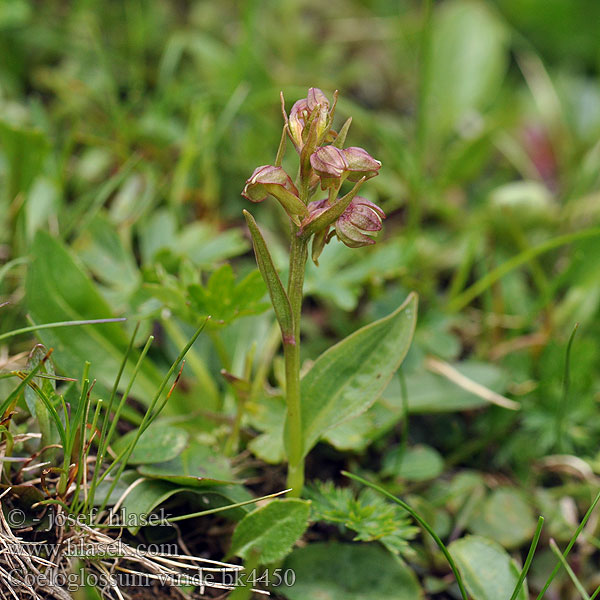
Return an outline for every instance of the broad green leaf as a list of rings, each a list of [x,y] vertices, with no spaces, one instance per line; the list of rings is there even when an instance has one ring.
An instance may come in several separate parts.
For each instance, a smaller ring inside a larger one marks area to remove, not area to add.
[[[24,0],[0,1],[0,28],[7,28],[23,26],[29,21],[33,13],[33,7]]]
[[[411,481],[422,481],[435,478],[442,473],[444,464],[441,456],[434,448],[424,445],[419,445],[414,447],[404,448],[399,446],[391,450],[385,457],[383,463],[382,473],[387,476],[399,477]]]
[[[293,338],[293,325],[290,301],[284,289],[272,259],[265,241],[253,217],[249,212],[244,210],[244,215],[252,237],[256,260],[261,274],[268,289],[276,316],[281,328],[283,337],[288,338]]]
[[[302,424],[304,436],[304,454],[308,452],[325,432],[368,409],[381,394],[402,362],[410,346],[417,318],[417,296],[413,292],[397,310],[388,316],[358,330],[322,354],[301,381],[302,407]]]
[[[236,228],[221,231],[206,223],[196,222],[185,228],[175,240],[175,250],[183,256],[187,256],[196,265],[203,268],[214,268],[215,263],[226,260],[244,253],[248,250],[248,243],[240,229]]]
[[[293,545],[307,529],[310,509],[310,502],[298,499],[285,499],[283,500],[274,500],[265,506],[256,509],[244,517],[235,530],[229,555],[247,558],[256,554],[260,563],[266,565],[283,559],[290,551]]]
[[[35,368],[41,362],[42,362],[48,351],[42,344],[36,344],[30,353],[27,362],[26,369],[28,372]],[[26,386],[24,394],[25,400],[30,413],[33,417],[38,418],[37,410],[39,405],[43,410],[43,404],[33,389],[29,386]],[[50,399],[56,388],[56,382],[51,378],[44,378],[40,376],[35,376],[33,381]],[[56,374],[51,358],[47,358],[49,359],[43,364],[38,372],[41,375],[46,374],[52,376]]]
[[[152,263],[161,251],[170,251],[176,256],[189,258],[197,267],[213,269],[215,264],[246,252],[248,248],[248,243],[239,229],[234,228],[222,231],[210,224],[197,221],[190,224],[178,233],[177,221],[173,213],[166,210],[157,210],[140,229],[140,246],[143,262],[147,264]]]
[[[128,460],[128,464],[147,464],[165,462],[173,459],[183,452],[189,440],[189,435],[185,430],[160,423],[152,423],[140,437]],[[117,455],[131,443],[137,434],[137,430],[133,430],[118,439],[113,445],[113,449]]]
[[[323,439],[339,450],[345,451],[352,450],[359,451],[365,448],[371,440],[370,435],[376,430],[376,426],[372,417],[372,412],[376,405],[375,403],[368,411],[340,424],[327,432],[323,435]]]
[[[372,544],[344,544],[335,542],[327,543],[317,542],[296,550],[290,555],[284,564],[284,569],[291,569],[295,574],[295,584],[290,587],[280,587],[276,590],[290,600],[305,600],[309,599],[330,600],[419,600],[424,597],[415,575],[409,567],[378,545]]]
[[[444,137],[452,130],[459,127],[462,121],[488,106],[495,98],[503,79],[508,59],[508,34],[501,21],[487,3],[477,0],[452,0],[442,4],[435,10],[432,26],[432,36],[428,67],[425,73],[426,105],[426,116],[429,137]]]
[[[476,536],[467,536],[454,542],[449,546],[449,550],[458,567],[467,589],[474,600],[506,600],[510,598],[517,583],[520,571],[508,554],[500,545],[488,539]],[[525,582],[518,596],[518,600],[527,600],[528,596]]]
[[[345,312],[355,310],[366,285],[370,282],[377,282],[396,279],[406,268],[408,257],[412,251],[408,243],[401,238],[388,240],[385,244],[376,244],[358,253],[350,252],[344,244],[332,242],[326,245],[320,257],[318,267],[310,260],[307,265],[305,283],[305,293],[332,302]]]
[[[34,321],[38,324],[61,321],[109,318],[114,316],[109,306],[99,293],[90,279],[61,243],[42,230],[37,232],[33,245],[32,260],[26,279],[26,291],[27,307]],[[106,388],[111,389],[129,342],[121,326],[115,323],[43,330],[37,334],[46,347],[54,347],[53,359],[65,374],[76,377],[80,374],[84,360],[91,360],[90,378],[95,379]],[[161,381],[160,373],[146,360],[137,378],[132,393],[143,402],[152,398]],[[138,356],[134,352],[120,383],[123,389],[126,385]]]
[[[174,485],[165,481],[139,478],[140,483],[133,486],[125,497],[114,520],[124,525],[134,535],[138,533],[141,527],[148,525],[156,525],[159,519],[180,516],[177,514],[172,514],[167,511],[162,514],[156,513],[152,515],[153,511],[176,494],[184,493],[201,494],[200,490]]]
[[[160,480],[145,479],[134,471],[125,471],[119,479],[108,502],[108,506],[113,506],[127,491],[134,482],[141,481],[137,485],[142,486],[140,492],[134,495],[135,486],[122,502],[123,512],[118,511],[115,520],[124,516],[123,522],[130,521],[134,532],[138,530],[135,521],[135,514],[147,514],[177,493],[189,492],[191,500],[195,500],[197,504],[189,507],[190,511],[197,512],[228,506],[232,504],[248,501],[253,498],[244,486],[238,485],[222,485],[213,488],[209,487],[200,489],[171,484]],[[250,504],[233,509],[225,510],[219,514],[235,520],[239,520],[254,508]],[[99,507],[105,499],[112,482],[104,480],[98,487],[94,500],[94,505]],[[172,514],[168,512],[163,516],[182,516],[181,511],[177,511]]]
[[[532,509],[519,491],[508,487],[494,489],[481,505],[469,521],[468,527],[470,531],[477,535],[483,536],[494,540],[507,549],[517,548],[531,539],[536,527],[536,520]]]
[[[207,446],[194,442],[184,451],[172,460],[155,464],[145,464],[138,469],[141,474],[150,477],[167,481],[189,487],[205,487],[210,485],[235,483],[235,479],[232,473],[228,460],[219,454],[215,453]]]
[[[108,479],[103,480],[98,486],[93,500],[94,506],[101,506],[106,499],[106,506],[113,506],[126,491],[129,486],[138,479],[140,478],[138,473],[133,470],[129,470],[123,472],[119,478],[109,498],[107,496],[113,484],[112,480]]]

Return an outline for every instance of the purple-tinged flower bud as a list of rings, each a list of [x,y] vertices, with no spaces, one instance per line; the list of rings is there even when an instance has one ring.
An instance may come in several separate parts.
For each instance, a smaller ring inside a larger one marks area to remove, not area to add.
[[[327,98],[323,92],[318,88],[309,88],[308,93],[306,100],[308,109],[312,112],[317,105],[320,105],[324,107],[329,111],[329,102]]]
[[[318,267],[318,259],[329,239],[330,224],[315,233],[313,238],[312,247],[312,260]],[[325,199],[310,202],[308,205],[309,216],[303,220],[300,231],[301,231],[318,217],[330,208],[330,203],[327,197]]]
[[[255,169],[252,175],[246,182],[246,184],[242,192],[242,196],[253,202],[261,202],[271,195],[275,197],[282,205],[288,214],[295,222],[299,223],[298,215],[304,217],[308,215],[308,211],[305,205],[298,197],[298,191],[291,179],[283,168],[269,165],[264,165]]]
[[[334,185],[338,185],[346,178],[351,181],[358,181],[364,177],[368,179],[377,175],[382,163],[371,157],[363,148],[353,147],[345,149],[340,149],[335,146],[331,145],[318,148],[311,157],[311,164],[316,173],[321,177],[321,188],[325,189]]]
[[[299,154],[309,140],[312,152],[327,137],[333,116],[330,112],[330,104],[324,93],[319,88],[309,88],[307,97],[299,100],[293,105],[288,118],[285,112],[282,99],[283,116],[287,126],[289,136]],[[316,121],[315,126],[312,130],[314,139],[308,140],[312,122]]]
[[[347,170],[348,166],[345,158],[344,151],[331,145],[318,148],[310,157],[310,162],[313,169],[321,178],[321,187],[324,189],[339,184],[339,181]]]
[[[360,196],[356,196],[335,223],[335,231],[338,238],[346,245],[353,248],[374,244],[375,240],[369,237],[382,229],[382,219],[386,217],[382,209],[372,202]]]
[[[348,166],[346,170],[350,171],[348,178],[351,181],[357,181],[364,177],[368,179],[377,175],[378,171],[381,167],[381,162],[372,157],[363,149],[359,147],[350,147],[343,150],[346,161]]]
[[[289,117],[287,120],[288,132],[291,139],[298,152],[303,148],[303,131],[310,114],[307,103],[307,99],[300,99],[292,107]]]
[[[309,224],[314,221],[317,217],[324,213],[330,206],[330,204],[327,198],[323,198],[325,199],[310,202],[307,207],[308,211],[308,216],[302,221],[301,230],[305,228]]]

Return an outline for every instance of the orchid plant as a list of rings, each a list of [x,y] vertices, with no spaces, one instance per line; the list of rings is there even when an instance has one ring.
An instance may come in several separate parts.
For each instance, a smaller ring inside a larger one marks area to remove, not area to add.
[[[309,88],[307,97],[298,100],[287,115],[283,93],[281,99],[284,124],[281,140],[274,165],[258,166],[246,183],[242,195],[252,202],[261,202],[270,196],[278,201],[289,216],[290,226],[289,276],[286,290],[275,268],[266,243],[250,213],[243,211],[251,233],[258,266],[267,285],[282,335],[285,364],[287,419],[285,441],[288,458],[288,483],[293,495],[300,495],[304,480],[304,454],[308,450],[304,447],[301,412],[300,357],[301,317],[304,277],[309,248],[312,239],[311,256],[316,265],[326,244],[336,237],[348,247],[354,248],[375,243],[374,234],[381,230],[385,214],[379,206],[357,194],[365,181],[377,175],[382,164],[360,147],[344,147],[351,121],[350,117],[336,133],[332,128],[337,101],[337,91],[332,104],[319,88]],[[288,137],[298,155],[299,167],[295,183],[281,165]],[[350,191],[343,195],[339,194],[345,181],[355,183]]]

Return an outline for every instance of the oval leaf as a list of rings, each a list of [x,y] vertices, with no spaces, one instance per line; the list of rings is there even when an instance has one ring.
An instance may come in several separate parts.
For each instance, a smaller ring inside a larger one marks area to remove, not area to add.
[[[158,423],[154,423],[141,435],[128,460],[128,464],[149,464],[169,461],[179,455],[185,448],[189,439],[189,433],[179,428]],[[137,434],[137,430],[132,430],[117,440],[113,446],[113,450],[118,454],[131,443]]]
[[[474,600],[506,600],[511,597],[519,578],[519,570],[514,562],[503,548],[496,543],[485,538],[474,536],[468,536],[454,542],[449,546],[449,550],[456,563],[464,581],[467,589]],[[519,600],[526,600],[528,596],[525,582],[517,597]]]
[[[284,568],[292,570],[297,577],[294,586],[278,588],[278,592],[291,600],[304,600],[311,598],[322,600],[419,600],[424,597],[415,576],[409,568],[378,545],[364,544],[313,543],[292,553],[285,563]]]
[[[173,459],[153,464],[145,464],[139,467],[138,471],[145,476],[166,481],[188,487],[199,487],[235,483],[229,462],[226,458],[213,452],[210,447],[193,442],[189,447]]]
[[[442,473],[444,465],[441,455],[432,447],[425,445],[418,445],[413,447],[405,448],[398,446],[392,449],[384,458],[382,473],[388,476],[398,477],[410,481],[423,481],[437,477]]]
[[[495,540],[507,549],[517,548],[532,538],[536,525],[536,520],[532,508],[519,491],[508,487],[494,489],[470,521],[469,528],[473,533]]]
[[[302,424],[304,436],[304,453],[306,454],[324,433],[330,429],[368,409],[379,397],[402,362],[410,346],[417,318],[417,295],[413,292],[398,309],[388,316],[358,330],[322,354],[301,381],[302,407]]]
[[[229,555],[245,558],[258,554],[258,561],[262,564],[269,564],[282,559],[289,553],[293,545],[297,541],[307,528],[310,508],[310,503],[306,501],[297,499],[287,499],[283,500],[274,500],[265,506],[258,508],[243,518],[234,532],[231,549]]]

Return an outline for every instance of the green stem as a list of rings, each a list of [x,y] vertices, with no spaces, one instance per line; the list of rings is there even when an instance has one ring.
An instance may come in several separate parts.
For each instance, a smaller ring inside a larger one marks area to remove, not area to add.
[[[290,271],[287,291],[292,311],[293,331],[293,339],[284,339],[284,351],[286,382],[288,461],[288,487],[292,489],[291,496],[300,496],[304,483],[304,466],[301,411],[300,372],[300,326],[305,268],[308,254],[308,240],[297,236],[297,228],[292,225],[292,237],[290,253]]]

